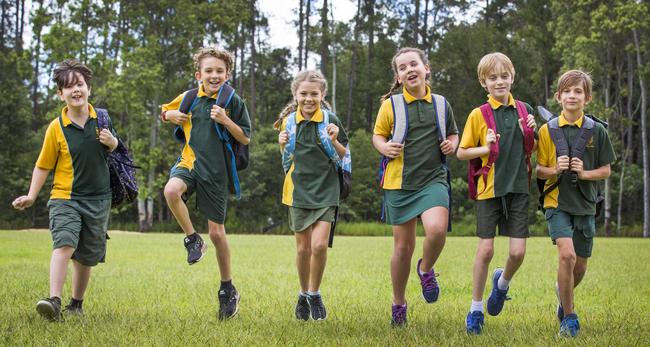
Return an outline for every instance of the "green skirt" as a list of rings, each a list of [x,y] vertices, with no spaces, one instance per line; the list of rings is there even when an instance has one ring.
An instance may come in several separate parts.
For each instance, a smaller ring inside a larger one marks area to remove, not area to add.
[[[289,206],[289,227],[292,232],[302,232],[317,221],[333,222],[335,218],[335,206],[316,209],[306,209]]]
[[[384,190],[384,210],[386,223],[390,225],[398,225],[403,224],[420,215],[431,208],[439,206],[449,208],[449,200],[448,189],[446,183],[434,182],[418,190],[405,190],[401,189],[391,190]]]

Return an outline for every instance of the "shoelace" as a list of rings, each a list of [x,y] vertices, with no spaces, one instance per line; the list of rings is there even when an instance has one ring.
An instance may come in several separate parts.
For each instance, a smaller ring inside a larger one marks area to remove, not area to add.
[[[401,322],[405,320],[406,318],[406,310],[407,312],[406,306],[398,306],[396,309],[394,306],[393,311],[393,316],[395,321],[397,322]]]
[[[438,273],[427,272],[422,275],[423,288],[427,291],[432,290],[438,287],[437,280],[436,282],[436,277],[440,275]]]

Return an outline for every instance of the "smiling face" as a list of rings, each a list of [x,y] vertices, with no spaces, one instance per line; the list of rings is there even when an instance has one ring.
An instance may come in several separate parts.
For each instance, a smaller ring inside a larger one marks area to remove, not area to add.
[[[413,94],[421,93],[425,89],[427,76],[430,72],[428,64],[424,63],[418,53],[414,52],[406,52],[395,57],[395,65],[397,73],[397,79],[407,90]]]
[[[301,111],[301,113],[305,118],[310,119],[319,107],[321,102],[325,96],[323,90],[321,89],[322,85],[317,82],[304,81],[300,82],[294,94],[294,97]]]
[[[82,74],[74,71],[70,71],[70,76],[67,77],[70,82],[69,85],[65,86],[57,90],[57,94],[62,101],[64,101],[69,108],[80,108],[87,107],[90,90]]]
[[[226,63],[222,60],[218,58],[210,56],[202,58],[199,64],[199,70],[195,74],[196,79],[200,81],[203,86],[205,94],[212,95],[218,92],[219,88],[228,80],[229,76]]]
[[[591,95],[588,95],[585,91],[585,89],[581,82],[577,84],[567,86],[556,93],[555,97],[559,104],[560,103],[562,107],[564,112],[577,115],[581,114],[583,112],[584,108],[591,100]]]
[[[485,88],[492,97],[503,104],[507,104],[512,84],[514,81],[514,76],[501,64],[499,64],[487,74],[484,81],[481,81],[481,85]]]

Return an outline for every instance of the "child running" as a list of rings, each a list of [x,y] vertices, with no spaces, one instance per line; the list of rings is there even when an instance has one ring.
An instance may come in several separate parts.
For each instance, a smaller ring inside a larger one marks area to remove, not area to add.
[[[335,163],[346,157],[348,138],[337,116],[328,110],[324,99],[327,94],[327,81],[320,71],[307,70],[299,72],[294,78],[291,87],[294,101],[284,108],[274,126],[280,131],[278,140],[283,152],[283,165],[286,175],[284,180],[282,202],[289,207],[288,215],[289,227],[295,234],[297,251],[296,262],[300,285],[300,290],[294,316],[299,320],[308,320],[310,316],[314,321],[327,319],[327,313],[321,295],[320,288],[326,264],[328,244],[330,230],[340,198],[338,169]]]
[[[179,109],[185,96],[189,95],[189,91],[178,96],[171,102],[162,106],[161,120],[181,126],[184,137],[184,144],[181,156],[170,172],[170,178],[165,187],[164,194],[169,207],[186,236],[184,240],[188,255],[187,262],[191,265],[199,261],[207,249],[200,236],[193,227],[185,201],[193,193],[197,194],[197,208],[208,220],[208,230],[209,236],[216,249],[216,255],[221,277],[221,282],[218,294],[219,304],[218,319],[223,320],[233,317],[238,311],[239,294],[232,282],[230,251],[225,229],[225,223],[229,186],[229,179],[224,147],[224,142],[215,129],[217,124],[241,144],[248,144],[250,140],[250,120],[246,105],[238,95],[234,94],[225,109],[215,104],[220,90],[229,78],[233,67],[233,56],[229,52],[210,47],[199,49],[194,56],[195,78],[201,83],[189,114],[182,113]]]
[[[596,204],[598,197],[598,181],[606,179],[610,174],[610,164],[615,161],[615,155],[606,130],[603,125],[584,113],[584,108],[591,100],[592,81],[589,75],[579,70],[572,70],[563,74],[559,79],[554,99],[562,105],[562,112],[559,117],[552,119],[540,128],[537,167],[537,178],[546,179],[545,194],[543,203],[550,237],[557,246],[559,259],[556,289],[559,301],[556,314],[560,322],[559,336],[574,337],[578,335],[580,328],[578,317],[574,310],[574,289],[583,280],[587,267],[587,262],[592,253],[595,224]]]
[[[407,303],[405,292],[411,266],[411,260],[415,247],[417,217],[421,218],[425,233],[422,255],[415,270],[420,280],[424,300],[428,303],[437,302],[440,290],[434,267],[444,247],[449,220],[449,195],[448,170],[445,157],[454,154],[458,144],[458,131],[451,107],[443,97],[432,93],[428,83],[430,72],[427,58],[422,50],[415,48],[401,48],[391,60],[394,73],[394,82],[389,92],[383,96],[374,129],[373,146],[385,157],[382,161],[385,166],[381,184],[384,200],[383,207],[387,224],[392,225],[394,241],[394,249],[391,261],[391,275],[393,292],[391,325],[401,326],[407,323]]]
[[[65,60],[57,65],[53,74],[53,79],[57,86],[57,96],[65,103],[60,116],[51,121],[46,131],[42,148],[34,169],[28,195],[20,196],[13,201],[13,207],[20,210],[32,206],[50,172],[55,171],[48,205],[49,211],[49,223],[53,244],[49,275],[50,283],[49,297],[38,301],[36,307],[39,314],[48,320],[57,321],[61,319],[61,302],[63,287],[66,280],[69,260],[72,259],[73,267],[71,300],[64,310],[67,314],[83,315],[82,305],[91,274],[91,269],[100,262],[104,262],[106,251],[106,234],[111,205],[111,192],[107,154],[118,146],[118,139],[110,121],[107,128],[99,129],[97,113],[107,111],[94,108],[88,101],[91,91],[90,84],[92,73],[89,68],[75,60]]]
[[[528,223],[530,155],[534,147],[534,130],[536,126],[532,109],[529,105],[514,99],[510,92],[515,76],[514,66],[506,55],[497,52],[485,55],[479,62],[477,71],[480,84],[489,93],[487,103],[474,109],[468,117],[457,154],[458,158],[462,160],[480,159],[477,176],[470,172],[470,192],[476,191],[477,223],[477,234],[479,242],[473,269],[472,301],[469,313],[466,318],[466,331],[471,334],[480,334],[484,324],[483,297],[489,265],[494,253],[494,240],[498,224],[500,235],[509,237],[509,256],[504,269],[496,268],[492,277],[492,290],[487,303],[488,314],[495,316],[500,313],[504,305],[511,280],[523,261],[525,253],[526,240],[529,236]],[[478,186],[473,184],[475,176],[478,181]]]

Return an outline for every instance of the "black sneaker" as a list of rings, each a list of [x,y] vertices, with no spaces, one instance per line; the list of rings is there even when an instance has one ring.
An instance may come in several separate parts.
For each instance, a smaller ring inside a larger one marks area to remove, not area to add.
[[[307,297],[307,295],[303,295],[299,294],[298,299],[298,301],[295,308],[295,313],[296,319],[305,321],[309,320],[310,312],[310,306]]]
[[[187,261],[190,266],[201,260],[206,252],[207,246],[203,241],[199,234],[195,233],[196,236],[193,242],[190,237],[185,237],[184,242],[185,248],[187,249],[188,255]]]
[[[233,286],[231,290],[221,289],[219,291],[219,309],[218,316],[219,320],[225,320],[233,317],[238,313],[238,309],[240,297],[237,291]]]
[[[51,321],[59,321],[61,318],[61,303],[59,298],[53,298],[47,298],[39,300],[36,307],[37,312],[44,318]]]
[[[323,303],[321,295],[318,294],[314,295],[308,295],[307,298],[311,313],[311,318],[316,321],[321,320],[325,320],[327,317],[327,312]]]
[[[69,304],[65,306],[63,312],[68,315],[81,316],[83,316],[83,309],[80,305],[75,305],[71,300]]]

